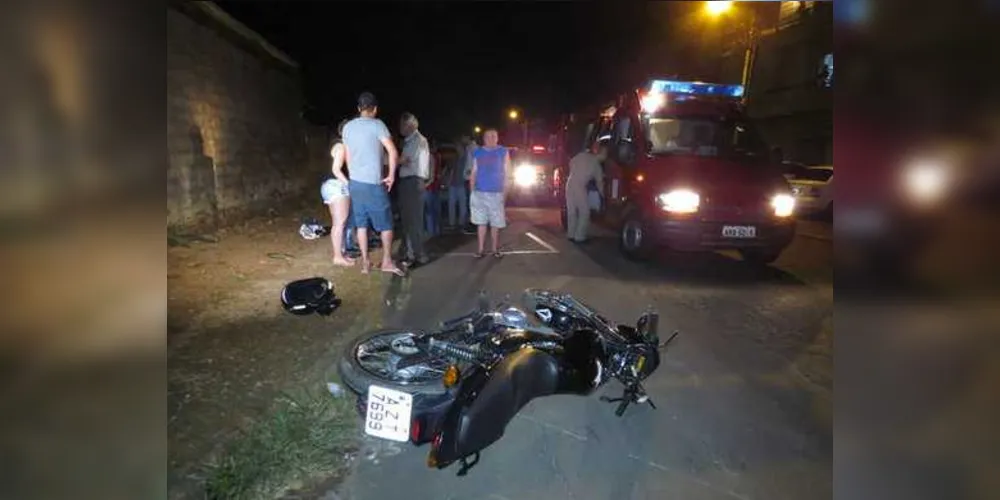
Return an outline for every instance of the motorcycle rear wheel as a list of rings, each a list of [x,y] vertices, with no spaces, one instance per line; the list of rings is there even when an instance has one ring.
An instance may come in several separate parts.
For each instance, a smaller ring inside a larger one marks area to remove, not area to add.
[[[363,334],[347,344],[338,364],[338,368],[342,381],[354,392],[361,395],[367,394],[369,385],[375,385],[408,393],[414,395],[439,395],[447,392],[442,380],[443,373],[449,363],[447,359],[438,356],[430,357],[428,361],[409,367],[397,368],[398,363],[407,357],[421,354],[420,350],[412,341],[415,332],[407,329],[383,329]]]

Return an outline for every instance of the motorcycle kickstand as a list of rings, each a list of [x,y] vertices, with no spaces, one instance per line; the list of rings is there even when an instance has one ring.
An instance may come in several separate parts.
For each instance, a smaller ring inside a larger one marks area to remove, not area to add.
[[[472,461],[468,461],[468,456],[464,457],[460,460],[461,467],[457,473],[457,476],[466,476],[469,470],[476,465],[477,465],[480,459],[480,454],[481,453],[477,452],[473,455],[469,455],[474,457]]]

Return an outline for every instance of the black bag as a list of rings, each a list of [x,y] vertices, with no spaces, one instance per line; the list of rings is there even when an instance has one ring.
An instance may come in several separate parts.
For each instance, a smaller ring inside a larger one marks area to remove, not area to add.
[[[316,277],[291,282],[284,286],[281,292],[281,301],[284,308],[289,312],[299,315],[307,315],[315,312],[322,315],[329,315],[340,306],[341,300],[335,295],[333,283],[324,278]]]

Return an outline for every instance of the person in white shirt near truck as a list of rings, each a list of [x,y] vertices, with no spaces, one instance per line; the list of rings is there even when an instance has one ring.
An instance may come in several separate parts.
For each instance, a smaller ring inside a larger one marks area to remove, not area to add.
[[[589,199],[588,186],[592,181],[597,187],[602,199],[604,195],[603,170],[601,164],[607,157],[607,143],[602,143],[597,146],[597,153],[586,150],[581,152],[572,158],[569,163],[569,171],[565,187],[567,214],[567,238],[576,243],[583,243],[587,241],[590,221],[591,204]]]

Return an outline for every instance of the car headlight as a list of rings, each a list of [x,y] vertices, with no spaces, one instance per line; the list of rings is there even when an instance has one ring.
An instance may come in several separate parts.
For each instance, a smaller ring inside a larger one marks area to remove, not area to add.
[[[656,200],[661,209],[668,212],[675,213],[693,213],[698,210],[700,203],[700,196],[696,193],[690,190],[684,189],[679,189],[658,195]]]
[[[793,214],[795,206],[795,200],[793,196],[786,194],[778,194],[771,198],[771,206],[773,207],[775,216],[782,217],[787,217]]]
[[[520,165],[515,169],[514,178],[516,184],[523,187],[530,187],[537,183],[538,179],[538,169],[533,165]]]
[[[937,201],[945,194],[949,178],[947,167],[943,162],[929,160],[918,160],[908,166],[904,173],[904,180],[907,193],[921,203],[932,203]]]

